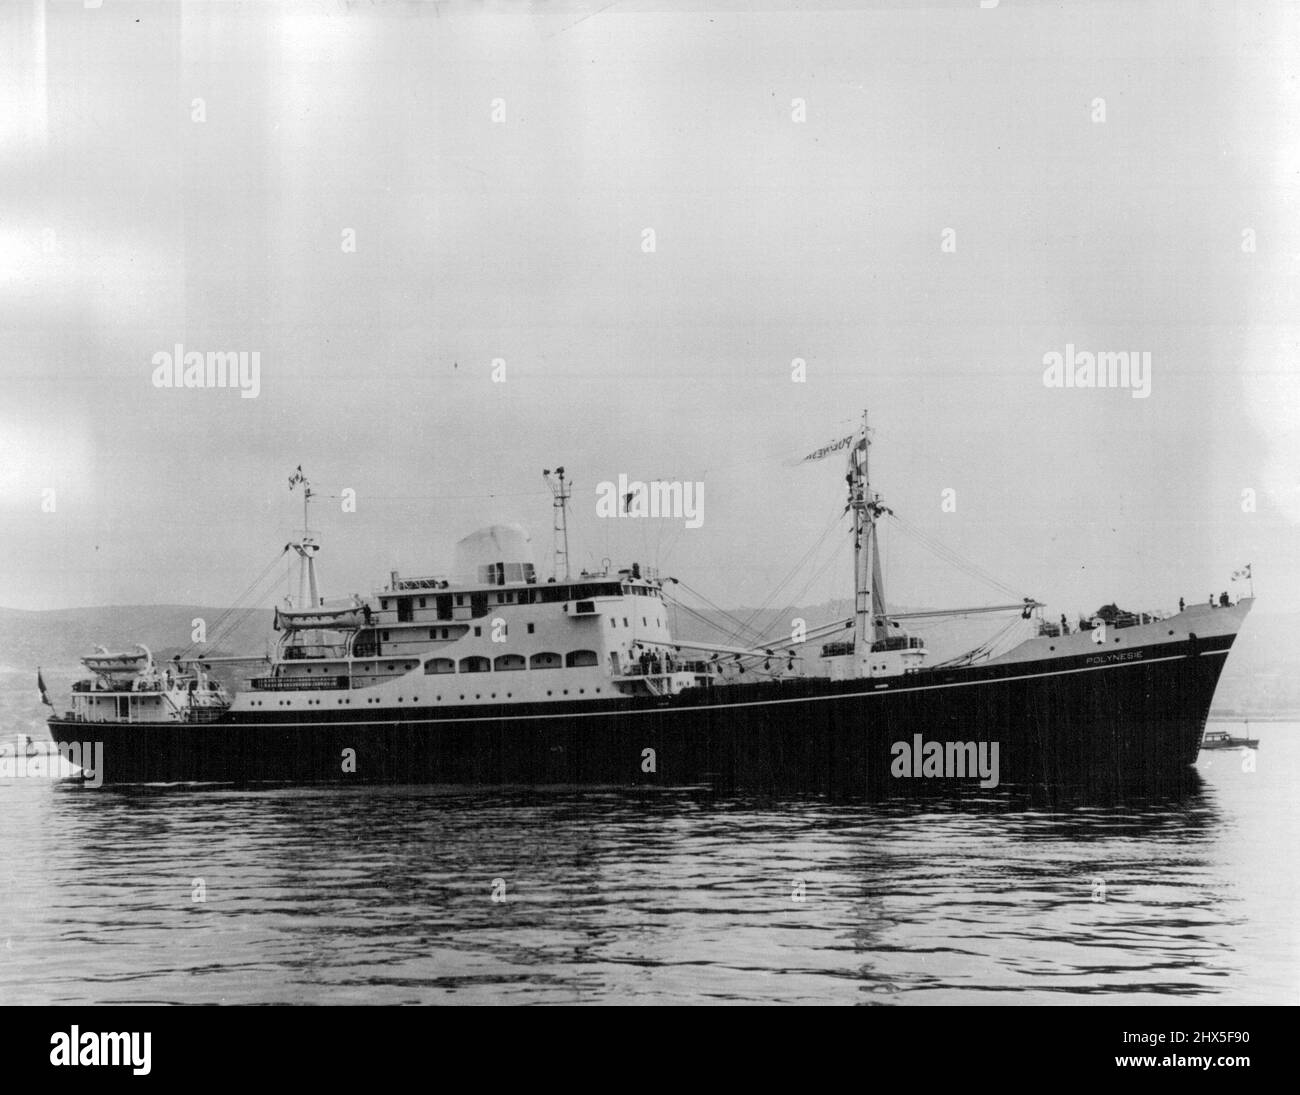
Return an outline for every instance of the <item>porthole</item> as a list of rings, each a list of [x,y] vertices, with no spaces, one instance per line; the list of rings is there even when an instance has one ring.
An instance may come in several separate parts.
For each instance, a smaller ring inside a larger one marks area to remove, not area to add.
[[[1049,651],[1054,651],[1055,649],[1055,647],[1053,646],[1049,646]]]

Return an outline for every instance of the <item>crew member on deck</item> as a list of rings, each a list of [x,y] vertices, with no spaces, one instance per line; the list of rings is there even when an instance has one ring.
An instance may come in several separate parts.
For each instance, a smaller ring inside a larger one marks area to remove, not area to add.
[[[1225,591],[1220,594],[1220,606],[1225,607],[1230,607],[1231,602],[1228,593]]]
[[[1185,604],[1184,600],[1180,595],[1179,602],[1179,613],[1183,612],[1185,609]]]

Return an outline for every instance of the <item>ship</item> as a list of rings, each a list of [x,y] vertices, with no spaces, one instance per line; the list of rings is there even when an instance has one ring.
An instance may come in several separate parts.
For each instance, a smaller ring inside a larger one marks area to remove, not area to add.
[[[1227,731],[1206,731],[1201,746],[1205,750],[1241,749],[1256,750],[1259,746],[1259,738],[1250,738],[1247,724],[1247,734],[1243,736],[1235,736]]]
[[[160,666],[146,649],[90,655],[67,708],[47,719],[52,739],[66,753],[89,741],[101,743],[101,783],[403,783],[774,787],[898,792],[942,788],[1135,786],[1155,791],[1192,779],[1217,681],[1254,595],[1160,612],[1104,612],[1072,628],[1043,620],[1044,604],[1028,595],[1010,603],[910,612],[889,609],[877,526],[892,512],[869,480],[872,431],[865,412],[848,433],[808,455],[805,462],[845,459],[847,498],[840,519],[853,544],[853,614],[767,641],[690,640],[670,626],[678,580],[636,563],[569,572],[566,506],[572,488],[562,467],[545,473],[556,506],[555,572],[541,581],[519,528],[497,525],[460,541],[454,573],[407,577],[395,571],[370,596],[328,605],[316,587],[317,536],[310,532],[311,485],[299,468],[289,487],[303,489],[303,532],[282,550],[298,557],[299,597],[273,614],[276,642],[241,689],[227,689],[215,655],[180,653]],[[1031,632],[1005,650],[983,643],[957,657],[935,660],[912,620],[1005,613]]]

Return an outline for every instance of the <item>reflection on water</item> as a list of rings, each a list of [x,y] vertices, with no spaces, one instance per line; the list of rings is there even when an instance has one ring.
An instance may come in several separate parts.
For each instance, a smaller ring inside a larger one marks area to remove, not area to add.
[[[4,1003],[213,1001],[354,1002],[677,1002],[753,1000],[866,1003],[1290,1000],[1297,980],[1290,855],[1272,846],[1295,836],[1286,795],[1271,792],[1285,751],[1280,732],[1261,749],[1259,772],[1240,773],[1229,758],[1168,795],[1085,802],[1012,787],[951,798],[856,803],[815,798],[717,797],[704,790],[472,790],[439,788],[90,790],[22,780],[0,784],[6,838],[0,860],[0,998]]]

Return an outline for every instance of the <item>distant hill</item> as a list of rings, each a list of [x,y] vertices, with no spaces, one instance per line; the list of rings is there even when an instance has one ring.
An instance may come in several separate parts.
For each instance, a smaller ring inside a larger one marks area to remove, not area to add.
[[[97,643],[112,649],[128,649],[137,642],[147,645],[159,661],[189,646],[194,619],[204,619],[210,640],[219,637],[215,626],[225,609],[188,605],[154,605],[150,606],[120,606],[44,611],[28,611],[0,608],[0,671],[12,669],[33,670],[37,664],[56,670],[76,671],[81,657],[93,651]],[[209,655],[266,653],[270,641],[273,610],[256,608],[247,613],[232,613],[229,623],[238,622],[219,643],[204,648]]]

